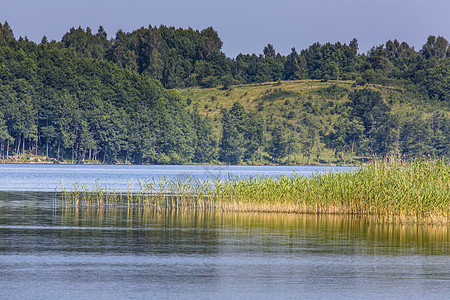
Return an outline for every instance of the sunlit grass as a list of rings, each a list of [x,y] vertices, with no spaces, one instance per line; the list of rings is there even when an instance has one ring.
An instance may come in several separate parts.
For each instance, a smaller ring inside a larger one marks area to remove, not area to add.
[[[405,221],[447,223],[450,214],[450,168],[447,160],[425,160],[403,161],[392,158],[387,160],[376,160],[359,169],[348,172],[331,172],[310,177],[299,175],[272,177],[253,177],[217,179],[213,181],[177,181],[164,179],[160,180],[138,181],[139,188],[136,192],[130,189],[125,193],[120,193],[96,183],[91,189],[75,184],[72,190],[62,190],[62,201],[64,206],[108,206],[167,207],[187,207],[206,208],[229,211],[281,212],[319,214],[346,214],[376,216],[386,218],[394,218]]]

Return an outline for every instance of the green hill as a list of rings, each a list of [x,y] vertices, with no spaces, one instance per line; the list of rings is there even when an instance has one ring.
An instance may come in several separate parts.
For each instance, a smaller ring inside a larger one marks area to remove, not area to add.
[[[252,163],[317,163],[324,164],[355,163],[355,158],[360,161],[371,156],[394,154],[412,157],[417,155],[438,156],[449,156],[449,123],[450,111],[448,102],[431,101],[401,85],[393,86],[371,85],[359,86],[353,81],[341,81],[297,80],[233,86],[228,89],[220,88],[191,88],[178,90],[191,112],[196,111],[213,122],[217,135],[223,138],[223,115],[233,110],[233,106],[239,103],[246,115],[247,120],[243,121],[238,117],[234,119],[234,123],[245,122],[252,123],[253,118],[263,129],[257,151],[253,155],[241,149],[237,155],[241,161]],[[384,116],[377,116],[377,112],[371,112],[368,104],[366,112],[356,110],[348,96],[370,90],[379,96],[385,108]],[[241,145],[245,145],[252,138],[250,133],[246,133],[245,125],[237,125],[242,131]],[[277,127],[281,135],[279,142],[274,141]],[[365,128],[372,122],[372,128]]]
[[[241,54],[234,58],[227,58],[221,50],[222,44],[217,32],[210,27],[200,31],[162,26],[141,28],[129,33],[119,31],[110,40],[102,27],[94,34],[91,29],[71,28],[60,41],[48,41],[45,35],[39,45],[19,36],[17,40],[5,21],[0,27],[0,161],[23,161],[33,155],[49,161],[173,164],[191,163],[262,164],[345,164],[393,154],[409,158],[418,156],[449,157],[450,65],[450,47],[446,38],[430,36],[420,52],[396,40],[373,48],[366,54],[359,54],[356,38],[348,44],[316,43],[298,53],[294,47],[288,56],[279,55],[269,43],[260,54]]]

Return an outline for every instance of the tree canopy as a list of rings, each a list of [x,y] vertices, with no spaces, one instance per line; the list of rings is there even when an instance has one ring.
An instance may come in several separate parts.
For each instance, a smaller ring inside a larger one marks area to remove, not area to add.
[[[95,160],[107,163],[119,161],[137,163],[200,163],[220,161],[224,163],[285,163],[294,153],[302,153],[311,164],[313,154],[319,156],[325,148],[339,153],[348,152],[354,155],[384,155],[389,154],[449,156],[449,120],[447,111],[428,109],[401,112],[392,110],[395,104],[413,97],[422,105],[448,107],[450,96],[450,46],[444,37],[430,35],[420,51],[396,40],[374,47],[366,54],[358,54],[358,42],[355,38],[347,44],[335,43],[315,44],[298,52],[294,47],[287,56],[280,55],[269,42],[261,54],[240,54],[235,58],[228,58],[221,50],[223,44],[217,32],[211,27],[201,30],[186,29],[163,26],[142,27],[131,32],[119,31],[110,39],[101,25],[95,33],[89,28],[72,28],[58,41],[50,41],[44,36],[38,45],[23,37],[16,38],[8,23],[4,22],[0,27],[0,157],[33,153],[73,161]],[[219,119],[213,119],[201,113],[172,89],[198,86],[208,88],[220,86],[229,93],[233,85],[301,79],[328,80],[350,80],[355,83],[351,90],[334,84],[318,91],[316,98],[327,102],[321,103],[302,98],[302,94],[274,88],[259,98],[258,109],[250,110],[237,100],[230,109],[222,108]],[[283,117],[264,114],[265,107],[278,100],[284,100]],[[400,99],[387,98],[374,88],[378,85],[401,91]],[[299,107],[288,103],[294,98]],[[337,99],[346,105],[335,104]]]

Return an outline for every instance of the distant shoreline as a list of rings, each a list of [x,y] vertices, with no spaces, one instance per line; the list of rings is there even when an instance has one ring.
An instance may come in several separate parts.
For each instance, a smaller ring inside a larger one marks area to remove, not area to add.
[[[83,162],[77,162],[55,161],[37,161],[39,162],[31,161],[10,161],[0,160],[0,164],[19,164],[42,165],[110,165],[133,165],[137,166],[139,165],[143,166],[148,165],[221,165],[225,166],[228,164],[218,163],[194,163],[172,164],[151,164],[147,163],[143,164],[123,163],[112,163],[90,162],[87,161]],[[343,165],[339,164],[312,164],[308,165],[302,164],[237,164],[234,166],[289,166],[302,167],[300,166],[309,167],[355,167],[362,166],[359,164],[347,164]]]
[[[188,163],[174,164],[148,163],[136,164],[129,162],[116,161],[115,163],[102,163],[101,161],[95,160],[74,161],[68,160],[58,160],[54,158],[50,158],[45,156],[37,156],[33,154],[27,154],[19,156],[12,156],[8,159],[0,159],[0,164],[39,164],[70,165],[221,165],[225,166],[229,164],[217,161],[206,163],[196,163],[192,162]],[[285,164],[265,163],[267,164],[255,163],[253,164],[249,163],[233,164],[239,166],[296,166],[315,167],[313,166],[322,167],[357,167],[368,164],[366,162],[364,163],[358,162],[360,163],[348,164],[337,164],[329,163],[319,164],[315,163],[307,164]]]

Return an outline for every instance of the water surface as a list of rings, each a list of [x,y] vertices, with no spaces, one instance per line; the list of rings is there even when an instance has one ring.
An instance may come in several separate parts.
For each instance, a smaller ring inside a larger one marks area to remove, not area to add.
[[[200,210],[173,209],[101,208],[78,208],[62,206],[53,193],[33,192],[0,192],[0,299],[274,299],[446,299],[450,293],[450,268],[449,231],[447,226],[401,225],[374,222],[363,218],[335,216],[320,216],[285,214],[232,213]]]
[[[26,164],[0,164],[0,190],[7,191],[53,191],[62,187],[69,188],[76,182],[80,185],[93,186],[97,180],[101,185],[124,191],[130,186],[138,187],[138,180],[146,180],[153,179],[158,180],[162,178],[181,180],[212,180],[229,176],[235,177],[258,176],[272,176],[300,174],[308,177],[314,174],[320,174],[324,172],[343,171],[353,170],[349,167],[326,167],[304,166],[237,166],[215,165],[99,165],[80,165]]]

